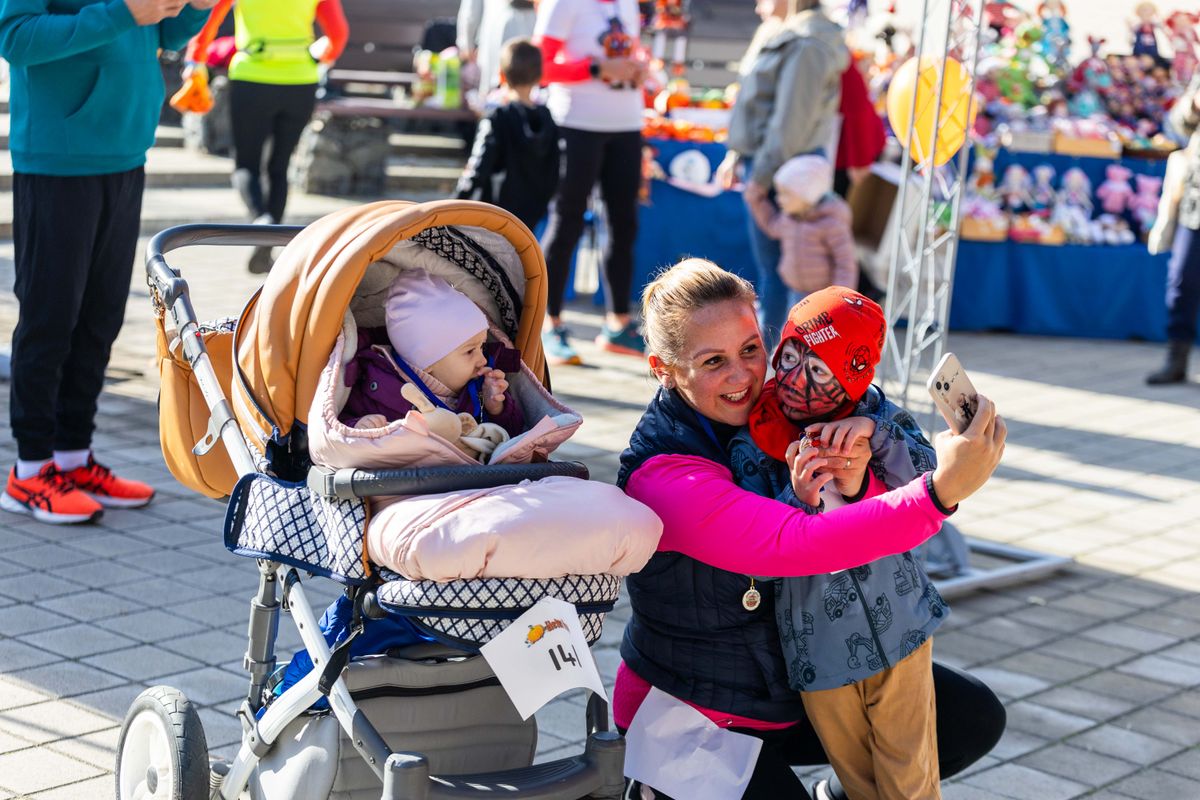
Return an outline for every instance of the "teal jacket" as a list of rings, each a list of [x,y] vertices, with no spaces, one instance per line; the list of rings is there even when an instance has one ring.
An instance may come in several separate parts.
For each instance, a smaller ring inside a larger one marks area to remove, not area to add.
[[[147,150],[153,145],[165,89],[157,58],[159,49],[177,50],[202,26],[209,13],[185,6],[178,16],[150,26],[137,26],[123,0],[0,0],[0,55],[10,63],[10,149],[16,173],[70,176],[107,174],[131,170],[144,164]]]

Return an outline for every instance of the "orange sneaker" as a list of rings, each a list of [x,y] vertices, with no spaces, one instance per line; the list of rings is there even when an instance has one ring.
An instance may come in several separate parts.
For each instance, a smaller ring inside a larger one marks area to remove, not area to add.
[[[99,503],[77,488],[65,474],[57,469],[53,462],[48,462],[36,475],[24,480],[17,479],[15,467],[10,473],[5,492],[0,495],[0,508],[17,513],[30,514],[38,521],[53,524],[73,524],[91,522],[99,518],[104,510]]]
[[[137,508],[147,505],[153,498],[156,492],[149,485],[136,481],[120,478],[114,475],[108,467],[98,464],[90,454],[87,464],[66,473],[66,477],[81,491],[104,507],[123,508]]]

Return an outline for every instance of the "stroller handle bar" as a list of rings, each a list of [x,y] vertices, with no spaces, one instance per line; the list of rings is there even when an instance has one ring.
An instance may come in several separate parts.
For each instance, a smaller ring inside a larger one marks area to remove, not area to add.
[[[284,246],[303,230],[303,226],[232,224],[188,224],[172,227],[160,232],[153,237],[147,247],[146,268],[148,283],[157,290],[163,306],[173,309],[177,299],[187,297],[187,285],[178,271],[168,265],[164,257],[168,252],[190,246],[210,245],[221,246]],[[190,311],[190,300],[187,304]]]
[[[446,466],[388,470],[336,469],[315,466],[309,470],[307,483],[310,490],[320,495],[344,500],[348,499],[392,495],[421,495],[463,490],[490,488],[551,477],[572,477],[586,480],[590,476],[587,467],[580,462],[543,462],[528,464],[503,464],[484,466]]]

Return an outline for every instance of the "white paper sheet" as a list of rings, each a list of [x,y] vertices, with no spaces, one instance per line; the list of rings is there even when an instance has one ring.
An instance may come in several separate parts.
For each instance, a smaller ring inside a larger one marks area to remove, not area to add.
[[[591,654],[574,605],[556,598],[545,597],[514,621],[504,631],[480,648],[480,652],[491,667],[523,719],[527,719],[553,698],[570,689],[587,688],[607,699],[603,684]]]
[[[761,739],[721,728],[692,707],[653,687],[633,719],[626,735],[625,774],[672,797],[690,800],[729,800],[742,797],[751,777],[762,747]]]

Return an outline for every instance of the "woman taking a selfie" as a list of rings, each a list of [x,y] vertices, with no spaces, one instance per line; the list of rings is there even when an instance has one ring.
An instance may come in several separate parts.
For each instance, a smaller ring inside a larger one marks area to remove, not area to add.
[[[660,275],[643,293],[643,311],[649,366],[661,386],[639,423],[623,456],[617,484],[657,513],[665,525],[658,551],[641,572],[626,578],[633,614],[625,632],[613,700],[614,719],[626,730],[652,686],[692,706],[718,725],[761,739],[764,744],[743,798],[809,797],[791,767],[828,762],[796,692],[789,689],[770,588],[747,604],[754,575],[803,576],[847,569],[911,549],[936,533],[945,517],[989,479],[1003,452],[1006,428],[990,400],[980,395],[977,416],[962,436],[944,432],[935,438],[938,467],[907,485],[887,492],[867,474],[870,447],[854,448],[834,472],[834,480],[866,489],[854,503],[816,515],[736,487],[727,451],[731,438],[745,425],[762,390],[768,364],[755,314],[753,290],[746,281],[706,261],[690,258]],[[994,747],[1004,729],[1004,709],[988,687],[960,672],[934,663],[939,761],[943,779],[964,769]],[[631,797],[667,798],[647,787]],[[842,797],[839,786],[821,788],[823,797]]]

